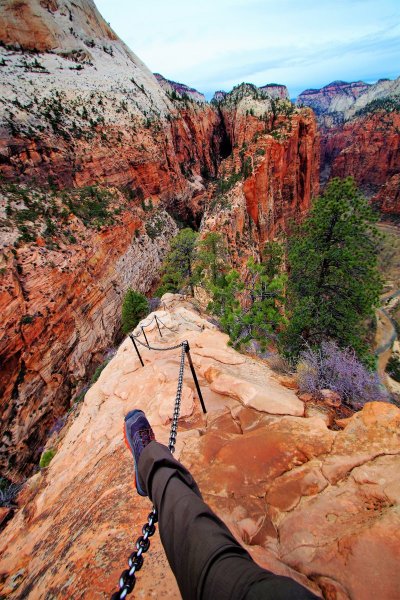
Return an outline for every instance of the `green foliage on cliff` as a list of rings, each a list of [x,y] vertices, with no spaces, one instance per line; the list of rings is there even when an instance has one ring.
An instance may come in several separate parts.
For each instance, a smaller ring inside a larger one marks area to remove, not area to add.
[[[86,226],[97,227],[107,224],[113,224],[113,212],[109,209],[112,199],[112,195],[109,190],[100,188],[96,186],[87,186],[74,193],[64,195],[65,201],[71,212],[76,216],[81,219]]]
[[[370,102],[364,107],[358,110],[355,114],[355,116],[363,116],[368,114],[375,113],[380,111],[391,112],[400,112],[400,96],[395,96],[393,97],[388,97],[375,99]]]
[[[283,250],[278,242],[268,242],[264,249],[261,262],[256,262],[252,257],[247,264],[247,276],[244,282],[238,272],[234,269],[216,279],[216,283],[210,286],[213,299],[209,306],[210,310],[219,317],[221,325],[225,332],[229,334],[232,343],[237,346],[252,340],[257,340],[263,350],[285,323],[285,319],[282,309],[284,298],[283,294],[287,276],[282,271]]]
[[[56,454],[56,450],[52,449],[50,449],[42,453],[40,460],[39,465],[40,468],[44,468],[48,467],[52,459],[55,455]]]
[[[157,295],[161,295],[167,292],[189,291],[194,296],[194,286],[198,279],[198,274],[196,270],[197,252],[197,245],[198,234],[188,227],[181,230],[171,243],[171,248],[167,255],[164,265],[164,273],[161,279],[161,284],[157,291]]]
[[[130,333],[136,326],[139,322],[148,312],[148,299],[141,293],[129,288],[124,297],[122,308],[122,329],[125,334]]]
[[[227,249],[222,236],[216,232],[209,232],[199,242],[197,248],[197,260],[198,262],[197,269],[199,276],[199,281],[207,282],[208,281],[213,285],[217,285],[219,279],[226,270],[226,262],[228,254]]]
[[[352,347],[361,359],[367,360],[368,350],[366,339],[366,319],[373,316],[373,308],[377,305],[382,286],[381,279],[377,267],[377,246],[380,235],[375,224],[377,217],[367,201],[357,189],[352,178],[341,180],[336,178],[329,183],[324,194],[316,199],[308,217],[289,240],[288,257],[289,280],[287,289],[286,306],[289,325],[282,338],[283,345],[288,356],[297,357],[305,346],[317,347],[325,340],[335,341],[341,348]]]

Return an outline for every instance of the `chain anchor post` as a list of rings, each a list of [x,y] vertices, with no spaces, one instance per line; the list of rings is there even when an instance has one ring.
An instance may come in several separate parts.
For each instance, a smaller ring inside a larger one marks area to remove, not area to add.
[[[144,328],[145,327],[141,326],[141,329],[147,345],[149,348],[149,343],[147,337],[145,333]]]
[[[183,342],[186,355],[187,356],[190,368],[193,378],[195,384],[202,409],[203,413],[206,414],[207,412],[204,402],[200,387],[198,381],[197,377],[192,360],[190,352],[190,348],[189,343],[187,340]]]
[[[131,340],[132,341],[139,359],[141,363],[142,367],[144,367],[144,363],[140,354],[139,350],[135,341],[134,337],[130,334],[129,336]]]
[[[159,333],[159,334],[161,338],[163,337],[161,331],[158,320],[157,315],[155,315],[155,318]]]

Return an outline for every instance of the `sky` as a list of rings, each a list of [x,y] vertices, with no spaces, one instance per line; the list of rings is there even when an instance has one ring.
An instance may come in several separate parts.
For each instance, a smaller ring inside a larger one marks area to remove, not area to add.
[[[201,91],[210,99],[216,90],[228,91],[243,81],[261,85],[268,83],[286,84],[293,99],[306,88],[319,88],[335,80],[374,82],[381,78],[393,79],[400,76],[400,0],[146,0],[94,0],[105,19],[128,46],[154,72],[158,72],[168,79],[184,83]]]

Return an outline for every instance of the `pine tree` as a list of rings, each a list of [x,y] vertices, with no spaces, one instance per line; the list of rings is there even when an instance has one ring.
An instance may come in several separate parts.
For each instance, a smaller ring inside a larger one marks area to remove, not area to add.
[[[282,247],[277,243],[269,242],[264,250],[263,262],[257,263],[251,258],[248,263],[249,279],[246,285],[250,299],[244,311],[243,322],[248,329],[246,337],[243,341],[254,339],[258,340],[264,350],[269,339],[276,334],[285,322],[285,318],[283,314],[284,292],[286,281],[286,274],[281,272],[282,256]]]
[[[244,288],[244,284],[237,270],[233,269],[226,274],[221,276],[218,281],[217,285],[211,285],[211,290],[213,298],[208,307],[209,311],[218,316],[223,330],[229,334],[232,342],[238,339],[242,330],[243,326],[242,320],[243,312],[240,304],[239,297]]]
[[[329,183],[324,194],[316,199],[310,214],[289,242],[288,257],[289,277],[287,295],[287,306],[290,323],[283,337],[283,344],[287,354],[296,357],[306,345],[313,347],[319,346],[323,340],[334,340],[341,347],[352,347],[362,359],[366,360],[368,353],[365,328],[366,318],[373,316],[373,308],[377,304],[382,285],[377,268],[377,242],[380,235],[375,224],[377,217],[367,201],[357,189],[352,178],[341,180],[336,178]]]
[[[222,235],[215,232],[208,232],[203,239],[200,240],[198,244],[198,276],[200,281],[209,280],[210,284],[214,286],[217,285],[219,279],[226,270],[227,260],[227,250]]]
[[[214,313],[220,317],[220,322],[223,328],[230,336],[231,342],[235,344],[248,342],[252,339],[258,340],[264,349],[268,341],[281,327],[285,320],[283,313],[283,293],[286,280],[286,275],[281,272],[282,257],[283,253],[280,244],[271,241],[265,247],[263,254],[263,260],[259,263],[252,259],[248,260],[246,283],[235,269],[223,276],[218,278],[217,285],[211,286],[213,301],[209,307]]]
[[[148,309],[148,300],[144,295],[129,288],[124,297],[122,308],[122,328],[124,333],[126,334],[130,333],[147,313]]]
[[[157,296],[167,292],[178,292],[188,287],[192,296],[194,295],[194,287],[198,278],[198,273],[195,267],[197,258],[197,250],[196,246],[198,235],[191,228],[186,228],[181,230],[171,243],[171,248],[167,255],[164,267],[164,274],[161,280],[161,284],[157,291]]]

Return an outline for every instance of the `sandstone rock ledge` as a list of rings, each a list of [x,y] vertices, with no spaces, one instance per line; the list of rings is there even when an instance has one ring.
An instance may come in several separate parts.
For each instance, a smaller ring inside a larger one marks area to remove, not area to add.
[[[349,420],[343,432],[330,431],[322,419],[303,417],[304,407],[293,391],[278,384],[267,366],[239,354],[226,346],[227,338],[179,297],[165,296],[166,310],[156,313],[170,329],[164,328],[161,340],[154,325],[147,338],[156,346],[171,345],[188,338],[209,414],[202,416],[188,367],[185,373],[177,455],[193,472],[206,499],[260,564],[282,574],[289,574],[329,600],[392,600],[400,596],[398,569],[400,556],[399,409],[386,403],[371,403]],[[154,352],[141,348],[146,367],[141,367],[130,339],[126,339],[87,395],[80,413],[65,436],[49,468],[31,478],[21,496],[19,510],[3,532],[0,544],[0,592],[10,598],[106,598],[114,588],[151,506],[148,499],[139,497],[133,489],[132,461],[122,439],[123,415],[133,407],[145,409],[160,441],[167,443],[179,363],[179,351]],[[179,592],[156,533],[135,590],[135,598],[179,598]]]

